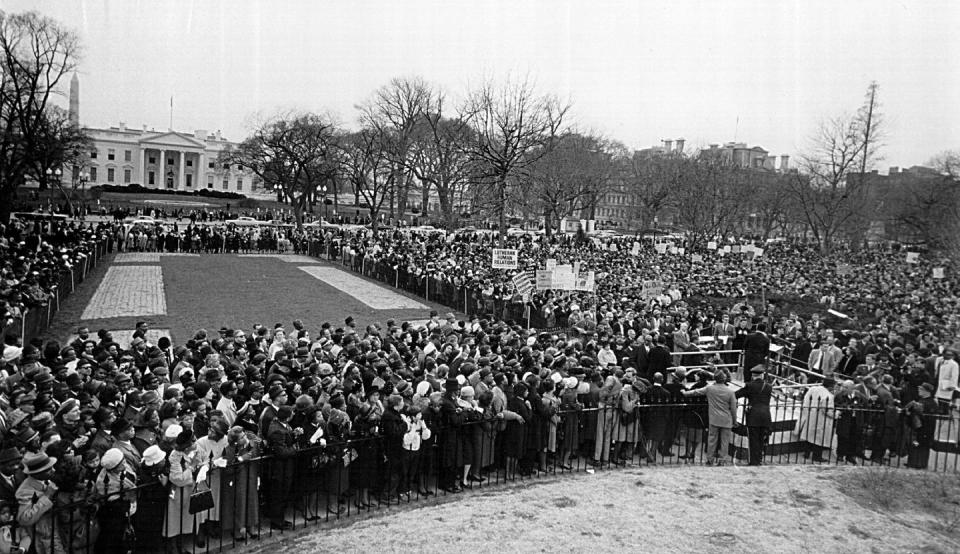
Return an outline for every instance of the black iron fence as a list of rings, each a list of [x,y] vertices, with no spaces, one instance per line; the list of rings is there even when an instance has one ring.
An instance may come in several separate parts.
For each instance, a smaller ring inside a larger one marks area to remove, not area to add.
[[[684,402],[639,402],[625,394],[602,403],[595,394],[536,403],[527,408],[524,400],[511,400],[498,416],[488,410],[425,408],[425,419],[410,415],[413,428],[403,437],[384,437],[371,425],[371,433],[294,448],[272,449],[250,433],[205,460],[191,450],[174,450],[155,468],[141,467],[137,476],[122,467],[85,480],[60,469],[73,461],[61,459],[52,480],[60,488],[47,495],[44,482],[35,481],[36,492],[18,494],[19,510],[12,534],[22,546],[30,542],[38,552],[204,552],[225,550],[254,539],[348,518],[394,504],[408,504],[519,481],[640,465],[834,464],[881,465],[939,472],[958,472],[958,416],[924,400],[881,409],[850,405],[821,391],[797,399],[782,390],[769,407],[770,425],[750,427],[763,407],[739,404],[734,426],[717,425],[703,400],[693,396]],[[453,419],[461,424],[440,426],[436,423]]]
[[[75,290],[77,286],[85,280],[90,272],[101,262],[108,252],[108,240],[98,240],[91,247],[83,261],[70,269],[61,271],[58,275],[57,282],[50,290],[51,296],[43,304],[24,309],[22,317],[16,318],[0,332],[0,340],[9,335],[19,335],[22,344],[26,344],[34,338],[41,335],[50,325],[55,314],[59,311],[61,302]]]

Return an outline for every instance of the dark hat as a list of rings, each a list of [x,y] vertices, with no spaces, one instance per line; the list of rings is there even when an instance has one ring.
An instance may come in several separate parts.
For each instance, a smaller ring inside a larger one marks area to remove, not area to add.
[[[928,382],[925,382],[921,384],[921,388],[932,394],[935,392],[935,388],[932,384]]]
[[[444,384],[444,387],[447,392],[451,392],[455,391],[460,390],[460,384],[457,379],[453,378],[447,378]]]
[[[761,374],[765,373],[766,369],[764,365],[762,364],[757,364],[750,369],[750,373],[753,374]]]
[[[20,452],[17,448],[11,446],[0,450],[0,465],[15,461],[19,462],[22,458],[22,454]]]
[[[177,437],[175,441],[175,447],[179,449],[183,449],[189,447],[193,442],[193,434],[191,429],[186,429],[180,433]]]
[[[21,429],[17,435],[18,439],[23,443],[26,444],[32,441],[38,437],[39,433],[31,427],[27,426]]]
[[[111,427],[111,431],[114,436],[117,436],[131,428],[132,428],[132,423],[125,418],[121,417],[114,422]]]

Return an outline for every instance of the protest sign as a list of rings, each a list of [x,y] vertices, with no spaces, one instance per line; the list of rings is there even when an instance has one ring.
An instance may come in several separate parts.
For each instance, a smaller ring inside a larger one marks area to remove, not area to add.
[[[518,251],[515,249],[492,249],[492,269],[518,269]]]
[[[647,300],[661,296],[663,292],[663,285],[662,281],[656,280],[645,280],[642,282],[641,297],[645,300]]]
[[[933,278],[936,279],[944,279],[945,277],[945,268],[943,267],[936,267],[938,268],[933,268]]]
[[[632,246],[631,253],[634,257],[635,256],[639,255],[641,246],[639,242],[634,242]]]
[[[717,242],[715,241],[709,241],[707,244],[707,248],[710,250],[717,250]]]
[[[655,251],[659,254],[665,254],[667,250],[667,244],[665,243],[660,243],[655,245]]]
[[[518,292],[524,297],[525,301],[529,299],[530,294],[536,289],[535,284],[532,279],[530,272],[521,272],[513,277],[513,282],[515,285]]]
[[[691,258],[692,262],[695,263],[700,263],[704,260],[703,259],[702,255],[698,254],[693,254]]]
[[[535,282],[536,290],[539,291],[548,290],[552,288],[553,278],[553,272],[545,270],[537,270],[535,274]]]
[[[919,253],[917,252],[907,252],[906,257],[906,262],[909,263],[914,264],[919,262]]]
[[[557,264],[557,263],[556,259],[547,259],[545,263],[545,269],[548,271],[552,271],[556,268]]]

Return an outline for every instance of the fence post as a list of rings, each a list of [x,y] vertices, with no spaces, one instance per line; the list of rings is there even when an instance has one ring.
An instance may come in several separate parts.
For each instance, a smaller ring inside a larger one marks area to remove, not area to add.
[[[399,266],[398,266],[394,269],[395,273],[395,288],[399,288]]]
[[[464,303],[463,312],[468,315],[468,290],[465,286],[464,289]]]
[[[26,345],[26,339],[25,341],[26,332],[26,328],[27,318],[30,311],[29,308],[25,308],[22,314],[21,319],[21,345]]]
[[[430,278],[426,276],[425,281],[426,285],[425,298],[428,302],[429,300],[429,282]]]

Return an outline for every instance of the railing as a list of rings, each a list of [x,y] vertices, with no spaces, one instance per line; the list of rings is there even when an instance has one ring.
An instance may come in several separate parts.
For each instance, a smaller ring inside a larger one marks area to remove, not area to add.
[[[471,412],[475,421],[432,429],[432,435],[418,434],[422,441],[418,450],[377,434],[261,456],[255,446],[246,453],[254,458],[220,467],[216,460],[204,460],[211,469],[206,480],[196,484],[197,462],[161,479],[152,476],[132,489],[116,474],[99,487],[81,479],[61,484],[51,503],[45,503],[42,491],[20,504],[20,536],[59,552],[122,551],[126,549],[202,552],[225,550],[255,538],[326,524],[396,504],[414,504],[428,497],[456,495],[464,488],[481,489],[527,480],[637,465],[835,464],[901,466],[936,472],[958,472],[958,415],[917,411],[917,404],[879,409],[851,406],[820,391],[801,399],[779,399],[770,406],[771,424],[765,428],[745,427],[751,420],[741,399],[734,427],[711,426],[705,401],[693,396],[686,401],[644,402],[628,412],[629,396],[610,400],[612,407],[598,402],[596,393],[579,395],[580,404],[566,398],[558,411],[536,408],[541,400],[534,398],[530,418],[522,424],[508,411],[503,419],[488,412]],[[191,514],[191,496],[208,491],[214,507]],[[450,413],[427,407],[428,420],[444,421]],[[239,446],[227,445],[227,457],[237,454]],[[171,453],[171,463],[176,467],[182,456]],[[113,491],[108,502],[99,490]]]
[[[418,275],[409,272],[406,268],[382,261],[373,261],[370,256],[354,255],[330,243],[311,240],[308,244],[307,251],[308,255],[340,264],[354,272],[379,281],[393,287],[419,296],[430,302],[435,302],[470,316],[493,317],[509,322],[514,322],[538,329],[566,330],[567,323],[564,318],[546,320],[532,305],[487,295],[475,287],[459,285],[433,277]]]
[[[15,320],[12,324],[5,327],[0,335],[0,340],[9,334],[19,334],[21,344],[26,344],[34,338],[41,335],[51,324],[53,317],[60,308],[61,302],[75,290],[77,286],[85,280],[87,276],[100,262],[107,255],[108,241],[104,240],[97,240],[94,247],[90,248],[84,262],[71,269],[59,272],[57,283],[50,290],[51,296],[44,305],[24,309],[22,317]]]

